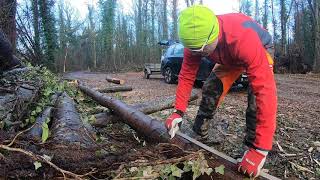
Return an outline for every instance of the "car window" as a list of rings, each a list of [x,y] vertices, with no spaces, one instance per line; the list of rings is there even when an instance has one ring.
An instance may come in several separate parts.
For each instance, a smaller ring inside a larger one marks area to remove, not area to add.
[[[172,57],[174,52],[174,47],[176,45],[172,45],[174,46],[171,46],[167,49],[166,53],[166,57]]]
[[[177,44],[176,46],[175,44],[174,55],[176,57],[183,57],[184,47],[182,44]]]

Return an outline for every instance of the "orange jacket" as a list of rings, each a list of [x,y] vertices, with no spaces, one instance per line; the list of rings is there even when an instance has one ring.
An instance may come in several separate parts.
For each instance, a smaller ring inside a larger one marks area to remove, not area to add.
[[[276,92],[276,87],[273,73],[270,69],[266,52],[266,48],[272,47],[272,39],[268,32],[249,17],[239,13],[235,13],[218,16],[220,27],[220,32],[218,38],[218,44],[216,50],[208,57],[216,63],[228,66],[243,67],[245,68],[254,94],[256,98],[257,111],[256,138],[254,145],[259,148],[269,150],[272,148],[272,142],[276,124],[277,99]],[[184,54],[184,58],[178,81],[178,86],[176,92],[176,100],[175,109],[185,112],[192,88],[199,66],[201,57],[197,56],[192,56],[190,51],[185,47]]]

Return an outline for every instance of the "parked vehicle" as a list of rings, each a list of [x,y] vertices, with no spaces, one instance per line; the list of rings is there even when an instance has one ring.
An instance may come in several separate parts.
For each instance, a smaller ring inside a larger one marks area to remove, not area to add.
[[[183,55],[184,47],[181,43],[173,42],[163,41],[158,43],[158,44],[163,45],[168,47],[168,48],[162,51],[161,62],[161,73],[164,77],[165,82],[170,84],[178,82],[177,81],[178,77],[181,67],[183,59]],[[200,65],[196,79],[196,82],[202,82],[206,80],[206,79],[210,74],[214,66],[214,63],[206,57],[203,57]],[[244,88],[248,86],[248,78],[246,74],[242,74],[239,78],[235,83],[235,85],[241,84]]]

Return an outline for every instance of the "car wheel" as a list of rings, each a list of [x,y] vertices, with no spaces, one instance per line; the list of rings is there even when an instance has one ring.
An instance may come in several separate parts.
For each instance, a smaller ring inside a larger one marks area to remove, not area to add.
[[[164,74],[164,78],[166,83],[171,84],[172,84],[176,81],[175,80],[172,69],[170,67],[166,67]]]

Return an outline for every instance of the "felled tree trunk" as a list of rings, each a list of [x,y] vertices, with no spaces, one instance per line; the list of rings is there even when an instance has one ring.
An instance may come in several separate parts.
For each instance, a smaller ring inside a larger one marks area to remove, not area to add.
[[[123,83],[124,85],[125,81],[120,79],[110,77],[106,77],[106,80],[109,82],[122,85]]]
[[[89,130],[85,128],[84,124],[83,124],[79,115],[75,107],[74,101],[64,92],[58,99],[56,110],[54,113],[54,116],[52,126],[52,141],[59,144],[72,145],[77,145],[85,147],[93,146],[93,140],[90,135],[94,133],[89,131]]]
[[[177,137],[177,138],[170,139],[166,129],[161,122],[148,116],[132,107],[129,106],[121,101],[105,95],[86,86],[79,82],[79,88],[86,94],[101,105],[109,108],[113,110],[115,114],[117,114],[121,119],[124,122],[130,126],[138,132],[142,132],[145,137],[151,142],[162,142],[167,143],[169,142],[180,145],[182,147],[186,147],[190,144],[182,138]]]
[[[112,87],[109,87],[102,89],[97,90],[102,93],[110,93],[119,92],[128,91],[132,91],[133,88],[130,86],[116,86]]]
[[[156,100],[146,103],[139,104],[133,105],[131,107],[146,114],[150,114],[167,109],[173,108],[176,96],[172,96],[165,98]],[[104,127],[113,122],[117,122],[121,121],[119,116],[111,112],[106,112],[104,113],[100,113],[95,115],[95,122],[92,123],[93,126],[100,127]],[[194,91],[192,91],[189,102],[196,100],[198,98],[198,94]]]
[[[39,82],[33,82],[39,85],[36,86],[32,85],[32,86],[26,83],[22,84],[23,85],[13,86],[3,87],[3,90],[6,89],[8,90],[0,92],[0,118],[2,121],[2,125],[0,125],[0,129],[2,127],[10,127],[14,125],[19,124],[21,123],[21,119],[28,113],[28,109],[37,98],[39,94],[39,90],[41,87],[41,83]]]

